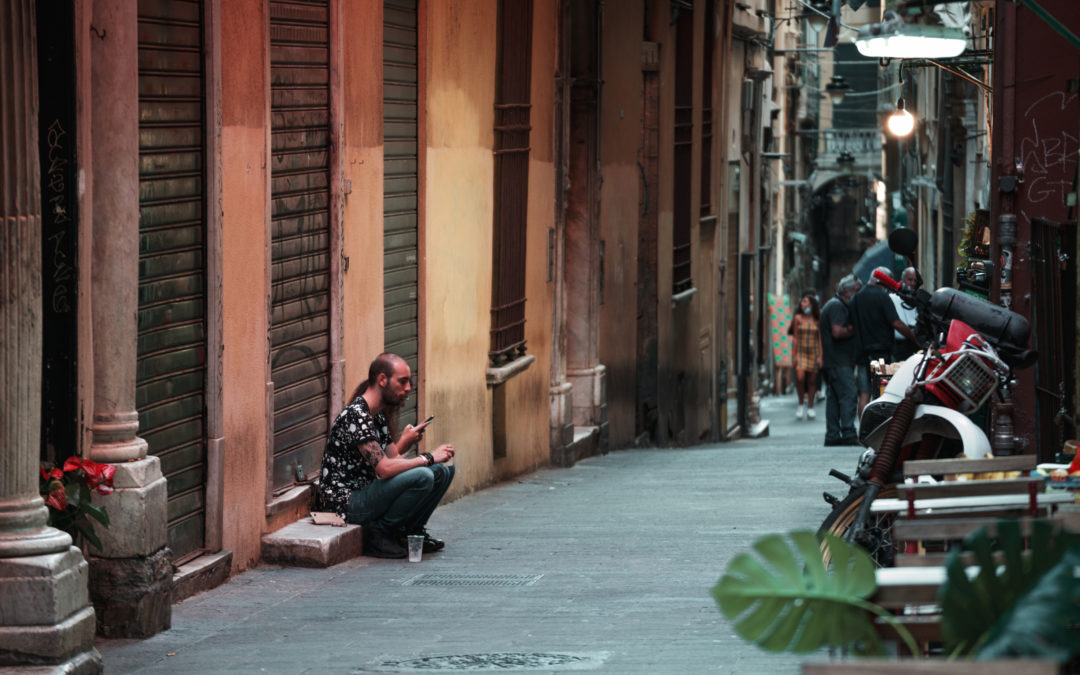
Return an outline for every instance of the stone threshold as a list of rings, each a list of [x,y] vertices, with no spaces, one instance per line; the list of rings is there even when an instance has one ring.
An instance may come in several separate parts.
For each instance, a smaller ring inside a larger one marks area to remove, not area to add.
[[[301,567],[327,567],[335,565],[362,554],[362,528],[358,525],[333,526],[329,525],[316,525],[309,515],[274,532],[263,535],[261,542],[262,562]]]
[[[231,551],[226,550],[215,553],[204,554],[176,568],[172,581],[172,603],[179,602],[202,592],[219,586],[225,582],[229,577],[233,555]]]

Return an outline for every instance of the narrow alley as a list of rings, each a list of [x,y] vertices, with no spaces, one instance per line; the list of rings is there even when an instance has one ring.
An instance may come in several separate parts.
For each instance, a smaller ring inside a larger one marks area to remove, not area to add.
[[[735,636],[709,594],[731,557],[767,533],[816,528],[827,513],[821,490],[838,491],[839,482],[826,476],[830,467],[851,470],[859,448],[823,448],[824,412],[814,421],[795,421],[791,396],[763,399],[762,414],[770,420],[770,437],[689,448],[614,451],[563,469],[545,469],[464,497],[437,510],[430,529],[447,540],[447,549],[418,563],[361,557],[325,570],[263,565],[174,607],[171,629],[142,641],[97,640],[108,673],[330,673],[442,671],[657,673],[798,673],[800,662],[828,658],[769,654]]]

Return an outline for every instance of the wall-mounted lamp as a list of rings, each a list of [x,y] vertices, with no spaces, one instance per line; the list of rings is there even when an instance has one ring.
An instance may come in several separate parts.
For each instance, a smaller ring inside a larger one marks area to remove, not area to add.
[[[868,24],[859,29],[855,42],[856,47],[863,56],[874,58],[922,58],[929,59],[954,57],[960,55],[966,47],[968,40],[961,29],[940,26],[915,24],[904,22],[894,10],[885,11],[884,20],[879,23]]]
[[[906,110],[904,98],[902,97],[897,100],[897,109],[887,118],[886,125],[889,132],[895,136],[902,137],[908,136],[914,130],[915,119],[913,115]]]
[[[846,93],[852,88],[845,80],[842,75],[833,75],[830,81],[826,86],[826,91],[833,105],[837,105],[842,102]]]
[[[798,18],[804,21],[814,33],[819,33],[827,27],[830,18],[831,6],[829,0],[809,0],[809,2],[804,2],[804,10],[799,14]]]

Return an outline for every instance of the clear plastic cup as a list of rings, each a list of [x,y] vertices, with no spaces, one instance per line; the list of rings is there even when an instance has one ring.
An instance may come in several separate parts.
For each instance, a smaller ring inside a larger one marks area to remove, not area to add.
[[[422,558],[424,535],[408,535],[408,556],[409,562],[420,562]]]

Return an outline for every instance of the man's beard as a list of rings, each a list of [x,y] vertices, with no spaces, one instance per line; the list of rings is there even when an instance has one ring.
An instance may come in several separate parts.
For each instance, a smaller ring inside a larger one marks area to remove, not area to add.
[[[403,405],[406,400],[407,400],[408,394],[395,395],[389,386],[382,389],[381,396],[384,406],[390,409],[395,409]]]

